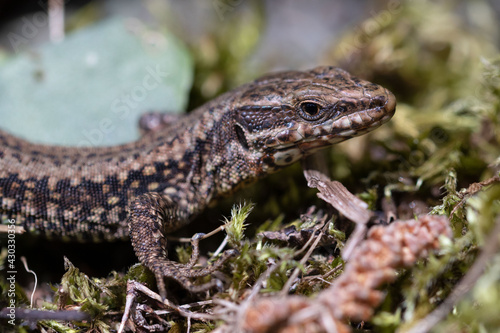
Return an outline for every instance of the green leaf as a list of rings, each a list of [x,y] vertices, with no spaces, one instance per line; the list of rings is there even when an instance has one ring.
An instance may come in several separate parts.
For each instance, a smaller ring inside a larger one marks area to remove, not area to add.
[[[178,40],[168,33],[149,30],[138,21],[130,19],[110,19],[71,34],[61,44],[49,44],[31,52],[22,53],[0,64],[0,116],[2,128],[14,134],[39,142],[88,146],[118,144],[138,138],[137,121],[140,114],[152,110],[178,111],[185,108],[192,78],[192,66],[190,56]]]

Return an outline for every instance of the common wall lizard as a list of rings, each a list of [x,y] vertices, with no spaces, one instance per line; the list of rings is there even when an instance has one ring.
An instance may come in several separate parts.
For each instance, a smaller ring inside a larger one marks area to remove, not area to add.
[[[225,260],[224,256],[212,266],[200,269],[193,269],[194,262],[184,265],[166,259],[166,234],[188,223],[191,218],[215,199],[232,192],[238,187],[289,165],[319,149],[371,131],[389,120],[394,115],[396,102],[393,94],[383,87],[357,78],[336,67],[319,67],[305,72],[292,71],[268,75],[220,96],[160,130],[149,132],[136,142],[112,147],[90,147],[80,148],[34,144],[0,131],[0,189],[2,218],[13,218],[26,229],[57,237],[110,240],[129,236],[138,259],[155,274],[160,291],[165,294],[163,277],[174,278],[191,291],[203,290],[214,283],[194,287],[188,278],[210,274]]]

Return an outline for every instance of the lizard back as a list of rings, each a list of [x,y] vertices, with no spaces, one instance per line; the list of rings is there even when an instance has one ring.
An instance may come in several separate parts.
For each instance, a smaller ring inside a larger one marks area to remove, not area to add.
[[[128,237],[127,208],[135,197],[147,192],[159,192],[178,207],[180,219],[169,227],[173,229],[180,227],[215,198],[233,191],[240,186],[289,165],[319,149],[367,132],[379,126],[391,118],[395,109],[395,98],[389,91],[375,84],[361,80],[336,67],[319,67],[307,72],[285,72],[267,76],[220,96],[158,132],[150,133],[132,143],[110,147],[66,147],[35,144],[0,131],[0,189],[2,218],[13,218],[28,230],[60,237],[111,239]]]

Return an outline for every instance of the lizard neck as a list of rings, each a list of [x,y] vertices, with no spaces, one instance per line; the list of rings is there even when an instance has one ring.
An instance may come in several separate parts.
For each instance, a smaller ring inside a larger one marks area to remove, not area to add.
[[[183,186],[183,192],[192,195],[188,201],[196,204],[196,209],[202,209],[216,198],[226,196],[245,184],[252,182],[266,173],[262,166],[260,154],[249,154],[238,140],[235,130],[235,117],[230,100],[225,95],[206,105],[201,109],[195,110],[180,122],[190,124],[183,133],[184,139],[176,149],[184,153],[172,157],[182,168],[173,171],[182,176],[182,183],[177,186]]]

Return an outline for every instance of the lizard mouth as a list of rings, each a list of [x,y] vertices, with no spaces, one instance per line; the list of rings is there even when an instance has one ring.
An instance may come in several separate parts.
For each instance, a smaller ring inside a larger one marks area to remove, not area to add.
[[[322,125],[323,129],[327,131],[326,137],[327,135],[333,136],[330,140],[326,140],[330,143],[336,143],[337,136],[341,139],[345,140],[355,136],[363,135],[377,128],[391,119],[395,112],[396,102],[395,96],[385,88],[385,94],[372,99],[367,109],[356,110],[348,114],[343,115],[332,121],[332,123]]]

